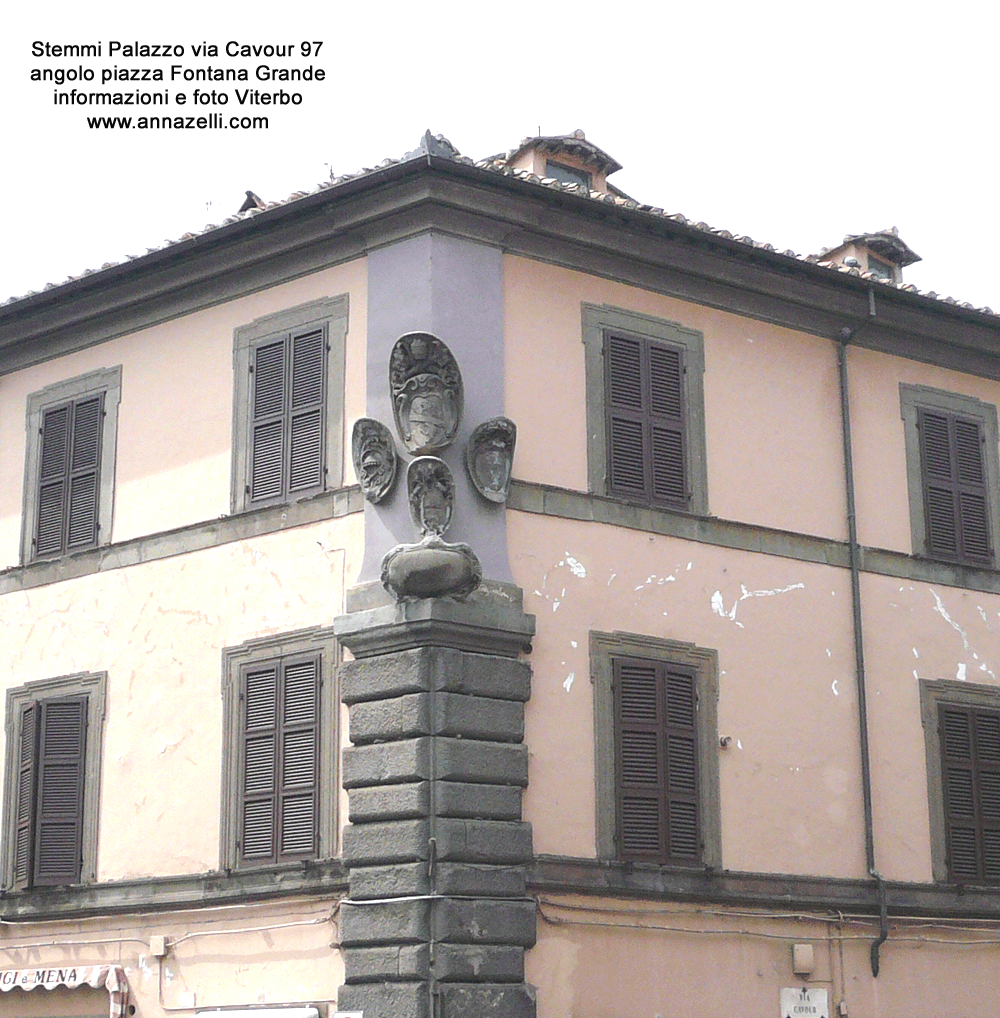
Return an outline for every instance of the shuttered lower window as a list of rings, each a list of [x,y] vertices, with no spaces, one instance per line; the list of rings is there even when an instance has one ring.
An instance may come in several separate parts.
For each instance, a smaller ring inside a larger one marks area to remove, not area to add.
[[[618,657],[613,662],[613,683],[617,814],[616,835],[617,854],[620,859],[666,863],[696,863],[703,856],[700,824],[697,728],[697,684],[695,670],[667,662]]]
[[[605,343],[605,403],[607,416],[608,490],[610,494],[650,504],[685,509],[690,508],[690,492],[684,394],[685,353],[682,348],[644,338],[609,333]]]
[[[325,421],[327,343],[326,326],[320,326],[266,340],[253,347],[250,362],[251,417],[249,435],[247,498],[250,504],[264,504],[321,491],[325,485]]]
[[[919,407],[917,418],[919,438],[927,555],[971,565],[989,566],[993,565],[993,556],[984,428],[981,420]]]
[[[240,865],[261,865],[316,857],[319,818],[320,656],[314,654],[256,662],[243,666],[240,673],[240,727],[241,751],[237,858]]]
[[[39,438],[40,445],[36,524],[32,542],[34,559],[47,558],[98,545],[100,492],[100,470],[105,394],[99,393],[84,398],[67,402],[43,411]]]
[[[938,708],[938,736],[940,745],[945,828],[945,855],[949,879],[955,882],[995,884],[1000,882],[1000,711],[956,704],[940,704]]]
[[[13,885],[17,889],[75,883],[81,880],[87,736],[87,697],[65,697],[28,702],[21,710],[14,832]]]

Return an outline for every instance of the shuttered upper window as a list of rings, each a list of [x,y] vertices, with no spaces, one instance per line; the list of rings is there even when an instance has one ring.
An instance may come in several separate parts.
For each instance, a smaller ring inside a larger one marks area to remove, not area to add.
[[[105,675],[88,674],[38,682],[7,692],[7,738],[8,744],[4,836],[5,885],[19,890],[91,881],[95,876],[101,732],[103,718]]]
[[[974,398],[918,386],[900,385],[905,442],[911,525],[914,553],[931,558],[979,568],[994,568],[997,543],[1000,533],[997,516],[997,486],[1000,481],[996,407]]]
[[[121,368],[113,368],[59,383],[28,397],[28,412],[25,501],[22,560],[26,562],[48,559],[110,543],[117,417],[121,388]]]
[[[702,383],[703,371],[703,343],[701,334],[674,323],[606,306],[583,305],[583,336],[585,348],[587,392],[588,476],[590,490],[646,505],[703,514],[708,512]]]
[[[611,333],[607,335],[605,351],[608,469],[608,493],[631,499],[678,508],[687,508],[690,499],[684,418],[684,350],[645,339]]]
[[[716,716],[717,658],[713,651],[673,641],[624,633],[591,633],[590,645],[595,702],[595,748],[598,831],[598,855],[602,858],[680,866],[718,865],[720,861]]]
[[[989,512],[990,498],[987,484],[984,429],[981,421],[918,407],[918,427],[920,442],[927,550],[934,557],[988,566],[994,561],[990,537]]]
[[[256,867],[329,857],[334,853],[336,710],[334,683],[337,648],[330,630],[313,629],[250,642],[224,652],[225,744],[222,828],[222,859],[224,868]]]
[[[343,379],[344,346],[347,324],[347,297],[320,300],[265,317],[235,331],[235,386],[232,511],[241,511],[307,497],[342,483]]]

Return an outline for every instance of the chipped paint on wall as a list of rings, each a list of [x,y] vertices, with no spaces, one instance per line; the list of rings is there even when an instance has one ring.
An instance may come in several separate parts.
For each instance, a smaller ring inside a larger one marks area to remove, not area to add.
[[[740,602],[749,598],[771,596],[789,592],[796,589],[804,589],[805,583],[799,582],[780,588],[770,589],[748,590],[745,585],[741,585],[741,593],[734,603],[732,609],[726,611],[723,597],[720,590],[716,590],[711,596],[710,602],[713,611],[721,617],[734,621],[739,628],[744,628],[743,624],[735,620]]]

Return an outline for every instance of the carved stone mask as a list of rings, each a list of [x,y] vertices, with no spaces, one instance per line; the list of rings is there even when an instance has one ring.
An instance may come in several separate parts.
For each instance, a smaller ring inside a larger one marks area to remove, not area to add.
[[[516,438],[516,425],[507,417],[497,417],[489,420],[478,426],[471,435],[467,448],[466,465],[474,485],[481,495],[491,501],[500,503],[506,501]]]
[[[368,418],[361,418],[354,423],[352,435],[352,460],[359,483],[366,498],[373,503],[381,502],[392,489],[397,474],[397,457],[393,438],[388,428],[379,421]]]
[[[437,457],[423,456],[412,460],[407,471],[408,501],[413,522],[422,536],[433,535],[439,537],[445,532],[450,524],[455,500],[455,490],[454,479],[448,466]]]
[[[394,416],[397,429],[407,450],[419,456],[446,448],[454,439],[461,419],[463,402],[463,386],[457,362],[445,344],[432,335],[425,333],[411,333],[401,337],[394,346],[390,359],[389,377]]]

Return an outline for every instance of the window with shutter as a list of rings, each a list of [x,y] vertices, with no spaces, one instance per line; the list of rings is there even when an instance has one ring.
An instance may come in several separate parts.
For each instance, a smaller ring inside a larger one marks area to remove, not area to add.
[[[5,885],[21,890],[91,881],[95,875],[100,734],[106,678],[105,674],[86,674],[42,681],[7,691],[8,743],[4,836]]]
[[[606,306],[583,305],[583,315],[587,389],[588,475],[590,490],[646,505],[703,514],[708,512],[702,380],[704,359],[702,334],[673,323]]]
[[[244,671],[242,695],[243,753],[240,857],[243,864],[277,863],[316,856],[318,789],[319,737],[318,733],[320,658],[316,655],[304,659],[276,660],[248,666]]]
[[[250,642],[224,652],[225,745],[222,832],[223,867],[232,868],[272,865],[329,856],[334,842],[335,701],[332,687],[337,648],[330,630],[315,629]]]
[[[57,384],[28,397],[27,471],[22,546],[24,561],[44,560],[110,543],[117,417],[121,386],[121,369],[115,367]]]
[[[981,568],[993,568],[1000,527],[996,512],[997,486],[1000,481],[996,408],[977,399],[918,386],[900,385],[906,453],[911,523],[914,551],[930,558]]]
[[[591,653],[594,685],[598,820],[598,855],[604,858],[682,866],[718,863],[719,854],[717,738],[715,731],[717,668],[715,652],[672,641],[621,633],[591,633]]]
[[[307,497],[340,484],[343,401],[343,364],[347,319],[347,297],[319,300],[261,318],[236,330],[234,361],[236,373],[235,387],[232,509],[236,512]]]

